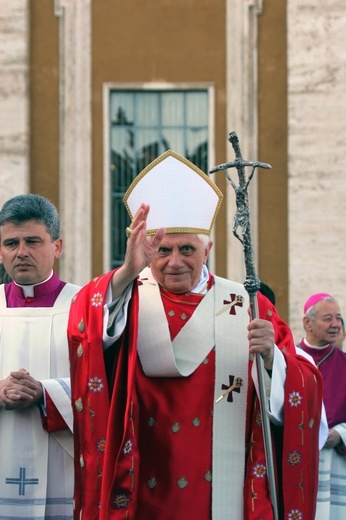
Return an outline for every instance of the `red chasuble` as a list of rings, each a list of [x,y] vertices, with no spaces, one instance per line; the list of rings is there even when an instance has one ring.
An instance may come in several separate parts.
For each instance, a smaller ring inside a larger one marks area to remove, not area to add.
[[[212,480],[212,441],[215,358],[213,349],[191,376],[181,378],[161,378],[147,377],[143,372],[137,355],[138,311],[138,291],[135,283],[129,310],[128,324],[124,333],[116,344],[103,353],[102,336],[104,299],[112,272],[94,280],[80,291],[71,307],[68,333],[69,337],[75,436],[75,518],[108,520],[112,519],[161,520],[210,520],[212,516],[211,494]],[[284,411],[285,421],[284,428],[276,428],[274,434],[277,451],[277,467],[284,494],[279,490],[281,501],[281,518],[292,520],[310,519],[314,517],[317,486],[318,442],[322,387],[320,373],[307,360],[296,355],[291,332],[268,300],[259,294],[260,316],[273,322],[278,346],[283,350],[287,365]],[[234,439],[230,424],[230,442],[247,442],[246,474],[244,486],[244,518],[251,520],[273,520],[272,509],[269,500],[259,406],[252,383],[249,377],[246,439]],[[191,316],[202,296],[193,294],[177,296],[162,290],[162,297],[172,338],[178,333],[182,325]]]

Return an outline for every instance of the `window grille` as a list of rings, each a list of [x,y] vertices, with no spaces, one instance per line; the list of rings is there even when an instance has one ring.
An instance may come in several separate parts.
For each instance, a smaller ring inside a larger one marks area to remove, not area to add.
[[[150,90],[136,89],[130,90],[110,89],[109,94],[110,120],[109,138],[110,164],[110,225],[110,261],[112,269],[123,263],[126,246],[125,229],[130,222],[122,201],[125,192],[132,181],[150,162],[167,150],[171,149],[187,158],[204,172],[208,172],[209,124],[208,89]]]

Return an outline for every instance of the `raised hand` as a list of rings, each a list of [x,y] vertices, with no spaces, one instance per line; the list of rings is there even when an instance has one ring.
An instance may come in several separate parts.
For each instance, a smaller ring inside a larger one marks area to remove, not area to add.
[[[135,279],[140,272],[147,266],[148,266],[156,254],[161,242],[165,235],[165,228],[160,228],[153,237],[147,237],[146,232],[146,223],[150,208],[148,204],[142,203],[135,215],[128,230],[128,237],[127,246],[124,263],[114,274],[112,280],[112,292],[113,298],[119,296],[128,284]]]

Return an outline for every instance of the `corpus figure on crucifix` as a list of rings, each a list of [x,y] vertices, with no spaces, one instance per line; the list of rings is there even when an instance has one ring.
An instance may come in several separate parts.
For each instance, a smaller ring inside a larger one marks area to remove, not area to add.
[[[248,188],[257,167],[268,169],[272,168],[269,164],[256,161],[252,162],[243,160],[240,148],[238,137],[235,132],[230,132],[229,139],[235,152],[236,158],[234,161],[222,164],[211,169],[209,173],[214,173],[218,171],[224,171],[228,180],[235,191],[236,199],[236,211],[232,230],[235,237],[243,244],[247,278],[244,284],[250,295],[254,294],[259,290],[260,282],[256,276],[253,257],[251,241],[250,218],[248,195]],[[236,185],[228,171],[229,168],[236,168],[238,173],[239,183],[240,184]],[[252,166],[252,171],[246,180],[245,167]],[[239,235],[238,230],[239,226],[241,229],[241,236]]]

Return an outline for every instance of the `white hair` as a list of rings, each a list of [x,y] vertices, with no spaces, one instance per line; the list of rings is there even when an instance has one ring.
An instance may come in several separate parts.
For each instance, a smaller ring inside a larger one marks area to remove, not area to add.
[[[200,240],[205,248],[206,247],[209,245],[210,241],[210,237],[209,235],[201,234],[197,234],[197,236]]]

